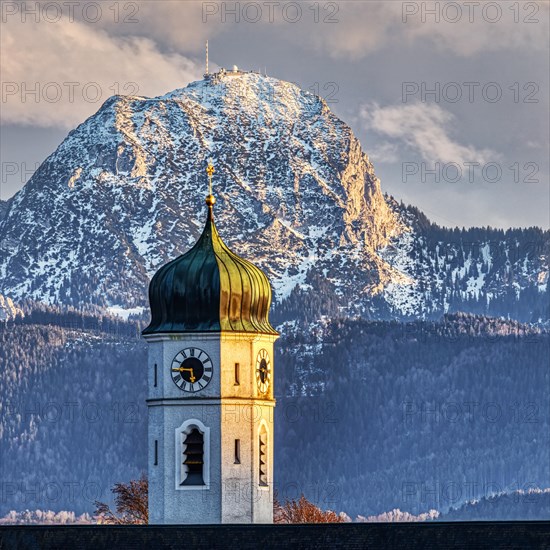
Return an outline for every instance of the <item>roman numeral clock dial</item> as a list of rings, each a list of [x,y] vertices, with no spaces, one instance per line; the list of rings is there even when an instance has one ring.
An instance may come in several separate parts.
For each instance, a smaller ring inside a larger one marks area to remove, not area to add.
[[[182,350],[176,355],[171,364],[171,370],[172,380],[179,389],[185,392],[194,393],[200,391],[206,387],[212,378],[213,368],[212,362],[207,353],[199,348],[190,347]]]
[[[256,363],[256,378],[258,389],[261,394],[266,394],[268,391],[271,379],[271,369],[270,360],[268,352],[264,349],[263,349],[258,352]]]

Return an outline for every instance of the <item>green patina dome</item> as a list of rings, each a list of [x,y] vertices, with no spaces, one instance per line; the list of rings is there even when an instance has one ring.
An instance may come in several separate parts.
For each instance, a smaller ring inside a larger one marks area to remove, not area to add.
[[[267,276],[256,266],[233,253],[220,238],[214,222],[212,209],[215,199],[210,194],[206,200],[208,207],[207,221],[201,236],[191,250],[160,268],[152,278],[149,288],[149,297],[151,312],[151,322],[142,334],[196,332],[214,332],[227,331],[278,334],[269,322],[268,315],[271,302],[271,288]]]

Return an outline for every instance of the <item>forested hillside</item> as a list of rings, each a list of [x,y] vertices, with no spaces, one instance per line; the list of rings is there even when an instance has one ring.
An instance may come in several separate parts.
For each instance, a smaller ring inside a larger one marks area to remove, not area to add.
[[[497,519],[502,521],[509,520],[547,520],[550,516],[550,489],[542,489],[533,488],[525,490],[519,490],[491,495],[469,501],[443,514],[434,509],[415,515],[395,508],[384,513],[366,517],[360,515],[353,521],[362,522],[392,522],[443,521],[489,521]]]
[[[513,322],[455,314],[435,323],[397,323],[357,321],[336,321],[307,325],[287,324],[277,346],[275,362],[276,408],[275,479],[281,499],[302,492],[321,507],[347,512],[352,517],[378,514],[396,508],[418,514],[433,508],[444,512],[467,501],[501,491],[550,486],[548,333]],[[146,412],[145,399],[146,345],[126,328],[121,334],[48,325],[0,324],[0,476],[4,498],[0,502],[0,514],[25,509],[72,510],[78,514],[91,511],[94,498],[108,499],[112,483],[137,477],[146,467]]]
[[[434,508],[442,512],[465,501],[498,492],[550,486],[550,448],[549,433],[550,376],[548,367],[549,335],[516,323],[462,315],[446,316],[441,323],[391,323],[356,321],[331,322],[307,333],[299,328],[280,345],[279,380],[278,422],[276,426],[278,459],[277,478],[283,487],[297,482],[310,491],[317,491],[323,505],[354,515],[369,515],[396,508],[416,514]]]
[[[550,516],[550,489],[543,490],[534,490],[516,491],[509,493],[484,497],[476,501],[466,503],[459,507],[451,510],[437,519],[445,521],[470,521],[489,520],[497,516],[500,520],[547,520]]]
[[[146,426],[145,387],[145,344],[137,339],[96,332],[40,325],[10,325],[0,330],[0,476],[3,494],[0,506],[3,511],[40,508],[57,510],[90,511],[94,499],[108,494],[110,486],[117,481],[138,476],[145,465]]]

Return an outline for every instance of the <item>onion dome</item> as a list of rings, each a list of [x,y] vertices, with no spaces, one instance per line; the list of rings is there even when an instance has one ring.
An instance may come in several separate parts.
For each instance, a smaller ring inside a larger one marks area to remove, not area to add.
[[[159,333],[215,332],[226,331],[278,334],[269,322],[268,315],[271,302],[271,288],[267,276],[253,264],[233,253],[220,238],[214,222],[213,209],[215,198],[211,193],[205,198],[208,209],[206,224],[200,237],[192,249],[160,268],[152,278],[149,289],[149,297],[151,312],[151,323],[143,332],[144,336]],[[214,168],[209,164],[209,172],[210,179]]]

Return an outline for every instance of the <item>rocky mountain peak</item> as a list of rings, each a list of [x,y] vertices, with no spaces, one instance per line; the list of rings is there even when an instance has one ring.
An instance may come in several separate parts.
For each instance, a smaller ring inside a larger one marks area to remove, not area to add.
[[[203,221],[203,197],[207,189],[204,168],[210,156],[215,164],[216,215],[223,238],[241,255],[251,258],[270,274],[278,300],[288,295],[294,286],[304,282],[313,266],[338,284],[358,284],[376,289],[393,270],[373,252],[403,228],[384,200],[372,165],[349,127],[332,113],[321,98],[283,81],[253,73],[220,73],[156,98],[113,96],[98,112],[72,131],[56,151],[43,163],[22,191],[15,197],[0,227],[0,269],[4,275],[3,290],[13,296],[76,304],[86,299],[106,305],[144,306],[148,279],[161,264],[186,250],[195,241]]]
[[[24,298],[79,307],[94,304],[119,312],[146,307],[148,281],[160,266],[188,250],[196,241],[204,225],[207,159],[212,158],[215,166],[216,223],[222,238],[237,254],[252,261],[269,275],[282,321],[304,317],[359,315],[380,318],[433,318],[454,310],[505,316],[512,310],[519,321],[547,321],[550,312],[540,299],[547,296],[549,233],[535,228],[505,232],[488,228],[446,229],[431,224],[420,211],[403,206],[383,194],[372,164],[348,125],[334,115],[322,99],[290,83],[251,72],[222,71],[156,98],[116,96],[106,101],[98,112],[74,129],[20,191],[6,203],[0,203],[0,292],[16,300]]]

